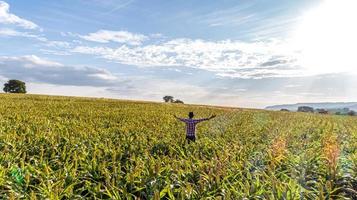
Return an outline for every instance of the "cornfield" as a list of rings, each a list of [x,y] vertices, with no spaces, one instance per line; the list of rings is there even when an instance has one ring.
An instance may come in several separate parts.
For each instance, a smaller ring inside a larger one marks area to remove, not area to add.
[[[202,199],[357,199],[357,118],[352,117],[298,113],[275,112],[260,110],[225,108],[100,99],[30,95],[1,94],[0,102],[0,199]],[[184,124],[171,116],[175,114],[186,118],[189,111],[195,112],[197,118],[217,114],[216,119],[198,124],[196,143],[185,144]]]

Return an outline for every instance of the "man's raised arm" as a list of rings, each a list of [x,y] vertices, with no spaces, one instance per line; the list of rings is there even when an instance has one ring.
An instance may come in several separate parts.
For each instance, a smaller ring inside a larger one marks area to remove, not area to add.
[[[200,122],[210,120],[216,117],[216,115],[212,115],[208,118],[197,119],[196,122]]]
[[[217,116],[215,115],[211,115],[209,118],[209,120],[215,118]]]
[[[183,122],[185,122],[185,119],[180,118],[175,115],[173,115],[175,118]]]

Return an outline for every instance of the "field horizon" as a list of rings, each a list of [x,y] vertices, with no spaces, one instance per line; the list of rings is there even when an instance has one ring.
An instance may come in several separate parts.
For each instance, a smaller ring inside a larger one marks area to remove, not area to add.
[[[8,93],[0,93],[0,97],[2,95],[12,95],[16,96],[17,95],[21,96],[22,95],[26,96],[41,97],[45,97],[72,98],[84,99],[99,100],[106,100],[113,101],[130,102],[147,103],[160,104],[171,104],[169,103],[157,100],[149,100],[131,99],[119,98],[101,97],[81,96],[62,95],[42,94],[34,94],[28,93],[24,94]],[[264,108],[252,108],[246,107],[232,106],[218,105],[214,104],[214,105],[209,104],[205,104],[185,103],[181,104],[175,103],[170,103],[176,105],[177,105],[198,106],[218,108],[227,109],[240,109],[261,110],[267,110]]]

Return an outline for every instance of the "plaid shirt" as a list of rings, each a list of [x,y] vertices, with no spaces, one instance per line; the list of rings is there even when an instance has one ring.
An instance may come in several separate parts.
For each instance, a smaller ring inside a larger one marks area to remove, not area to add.
[[[200,123],[200,122],[208,120],[208,118],[198,119],[189,119],[177,118],[181,121],[185,123],[186,123],[186,136],[191,137],[195,137],[195,130],[196,124]]]

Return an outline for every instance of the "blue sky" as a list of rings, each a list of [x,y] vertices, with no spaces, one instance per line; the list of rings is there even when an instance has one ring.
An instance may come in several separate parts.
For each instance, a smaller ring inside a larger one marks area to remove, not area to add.
[[[188,103],[262,108],[268,105],[286,103],[332,101],[357,101],[356,86],[356,76],[352,72],[356,64],[351,53],[353,47],[356,43],[353,34],[357,32],[349,23],[353,22],[355,3],[351,0],[301,0],[297,1],[285,0],[237,0],[207,1],[176,1],[154,0],[147,1],[131,0],[82,0],[40,1],[0,0],[0,81],[5,82],[9,79],[20,79],[26,81],[30,93],[102,97],[161,101],[164,95],[171,95]]]

